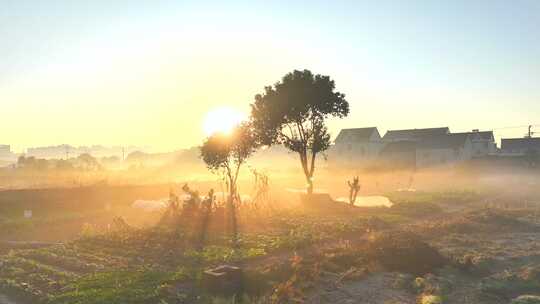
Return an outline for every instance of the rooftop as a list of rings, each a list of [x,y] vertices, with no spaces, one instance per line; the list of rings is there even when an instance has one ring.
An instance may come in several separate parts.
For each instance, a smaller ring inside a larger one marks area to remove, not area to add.
[[[369,140],[374,133],[375,131],[378,136],[379,133],[377,128],[375,127],[368,127],[364,128],[356,128],[342,129],[336,138],[335,141],[337,143],[344,141],[348,141],[352,139],[354,141],[358,142],[362,142],[369,141]]]
[[[448,127],[440,127],[436,128],[411,129],[397,130],[391,130],[387,131],[382,140],[389,140],[393,141],[400,140],[419,140],[425,137],[439,136],[448,134],[450,131]]]

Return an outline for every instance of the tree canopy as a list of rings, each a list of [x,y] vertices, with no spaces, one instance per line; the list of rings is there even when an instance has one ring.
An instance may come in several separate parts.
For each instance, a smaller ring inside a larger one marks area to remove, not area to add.
[[[201,157],[211,171],[224,173],[228,180],[230,195],[236,195],[236,184],[241,166],[255,150],[257,146],[257,142],[251,126],[245,123],[235,128],[230,134],[216,133],[207,138],[201,148]]]
[[[252,122],[256,132],[258,140],[265,145],[281,144],[290,150],[299,154],[302,168],[308,184],[308,192],[311,193],[313,189],[313,177],[315,169],[315,159],[318,154],[328,149],[330,145],[330,137],[325,120],[331,117],[343,118],[349,114],[349,105],[342,93],[335,91],[335,83],[329,76],[315,75],[309,70],[300,71],[296,70],[285,75],[282,79],[274,85],[265,87],[264,93],[255,96],[255,100],[251,107]]]

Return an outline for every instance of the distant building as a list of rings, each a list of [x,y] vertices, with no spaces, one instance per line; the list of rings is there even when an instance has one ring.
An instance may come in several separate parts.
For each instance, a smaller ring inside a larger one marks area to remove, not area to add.
[[[366,128],[362,128],[342,129],[336,138],[331,152],[337,161],[341,163],[370,161],[377,158],[384,144],[381,140],[380,133],[376,127],[368,127]]]
[[[401,167],[416,167],[416,151],[418,142],[409,140],[400,140],[386,143],[380,153],[379,157],[384,163]]]
[[[405,141],[419,141],[427,137],[441,136],[446,135],[450,133],[449,127],[439,127],[437,128],[410,129],[398,130],[391,130],[387,131],[382,140],[386,142]]]
[[[496,146],[492,130],[480,132],[476,130],[462,133],[451,133],[448,127],[416,129],[390,130],[382,138],[376,127],[365,128],[343,129],[336,138],[330,157],[337,163],[345,164],[360,165],[374,161],[399,166],[424,167],[442,165],[451,165],[477,157],[488,155],[496,152]]]
[[[468,133],[457,133],[453,134],[448,134],[440,136],[436,136],[425,138],[418,143],[416,151],[416,167],[424,167],[442,165],[451,165],[463,161],[470,160],[473,156],[473,145],[471,137]]]
[[[6,145],[2,144],[1,146],[0,144],[0,161],[7,162],[8,164],[15,161],[16,160],[16,156],[11,150],[11,149],[10,145]]]
[[[5,154],[11,153],[10,145],[8,145],[0,144],[0,155]]]
[[[497,147],[494,136],[493,131],[480,131],[476,129],[471,132],[455,133],[452,134],[468,134],[471,140],[472,146],[473,157],[482,157],[490,155],[493,155],[497,153]]]
[[[507,156],[523,156],[529,153],[540,153],[540,137],[526,137],[524,138],[513,138],[501,139],[501,154]]]
[[[74,154],[75,147],[68,145],[59,145],[57,146],[50,146],[40,147],[28,148],[25,156],[38,158],[43,159],[50,159],[54,158],[58,159],[65,158],[68,153],[70,153],[70,156],[75,157],[80,153]]]
[[[147,152],[150,148],[146,147],[141,147],[131,146],[123,147],[119,146],[107,147],[99,145],[87,146],[81,146],[77,147],[63,144],[65,145],[49,146],[29,148],[28,147],[26,155],[29,156],[33,156],[37,158],[50,159],[62,159],[76,157],[82,154],[89,154],[95,157],[108,157],[113,156],[122,157],[132,152],[137,151]]]

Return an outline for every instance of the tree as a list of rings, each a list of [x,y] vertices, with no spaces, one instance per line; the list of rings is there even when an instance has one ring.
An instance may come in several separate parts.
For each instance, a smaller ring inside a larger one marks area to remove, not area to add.
[[[241,167],[256,149],[258,145],[253,131],[251,125],[245,123],[236,127],[230,134],[218,133],[213,134],[206,140],[201,148],[201,156],[209,169],[214,172],[223,173],[226,177],[229,195],[227,200],[228,216],[228,222],[236,245],[237,227],[235,205],[234,201],[239,198],[237,191],[237,181]]]
[[[272,86],[265,87],[265,92],[255,96],[255,101],[251,106],[252,121],[259,140],[263,145],[281,144],[293,152],[298,153],[307,184],[307,191],[310,195],[313,191],[313,178],[315,170],[315,162],[317,155],[328,149],[330,145],[330,137],[326,124],[326,119],[332,117],[344,118],[349,112],[349,106],[344,94],[335,91],[335,83],[328,76],[314,75],[308,70],[300,71],[296,70],[283,77],[281,81]]]
[[[74,169],[74,167],[72,163],[68,160],[60,159],[56,162],[56,169],[61,170],[70,170]]]
[[[101,169],[101,165],[99,163],[97,159],[88,153],[82,153],[84,154],[80,154],[77,158],[77,160],[83,170],[93,171]]]
[[[149,156],[148,154],[141,151],[133,151],[127,155],[126,161],[131,162],[141,162],[149,158]]]
[[[256,149],[258,145],[253,130],[249,124],[243,123],[234,129],[230,134],[216,133],[207,138],[201,148],[201,157],[211,171],[216,172],[223,173],[227,180],[229,196],[233,200],[237,194],[237,181],[241,166],[242,166]]]
[[[352,182],[350,181],[347,182],[349,187],[349,203],[352,205],[354,205],[359,191],[361,189],[361,185],[360,185],[358,176],[354,177]]]

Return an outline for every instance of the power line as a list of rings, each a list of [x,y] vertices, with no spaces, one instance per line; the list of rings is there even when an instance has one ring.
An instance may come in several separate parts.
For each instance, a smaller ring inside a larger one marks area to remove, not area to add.
[[[528,125],[513,126],[501,127],[491,129],[494,130],[509,129],[518,128],[526,128],[530,126],[537,127],[535,126],[540,126],[540,124],[526,124]]]

